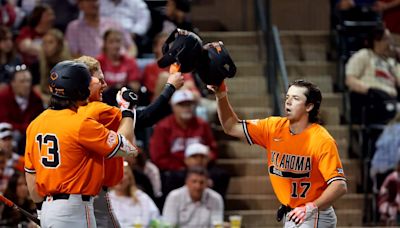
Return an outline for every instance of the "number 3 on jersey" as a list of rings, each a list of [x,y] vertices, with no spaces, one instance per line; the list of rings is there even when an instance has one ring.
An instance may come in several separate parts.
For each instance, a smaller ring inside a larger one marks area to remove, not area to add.
[[[39,133],[36,137],[36,141],[38,144],[39,148],[39,152],[41,156],[40,160],[43,167],[48,168],[54,169],[58,167],[60,164],[60,160],[59,145],[57,136],[52,134],[47,134],[43,135]],[[45,154],[42,153],[42,145],[44,148]]]

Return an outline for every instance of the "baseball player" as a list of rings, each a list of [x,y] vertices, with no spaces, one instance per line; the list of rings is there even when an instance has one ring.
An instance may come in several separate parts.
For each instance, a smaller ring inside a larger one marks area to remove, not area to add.
[[[284,227],[335,227],[337,222],[335,213],[332,207],[333,202],[346,193],[347,189],[346,181],[335,141],[325,128],[318,124],[318,117],[319,109],[322,99],[321,93],[317,86],[308,81],[296,80],[290,85],[286,94],[285,107],[286,117],[270,117],[259,120],[240,120],[233,110],[228,100],[227,88],[223,82],[220,86],[207,86],[215,92],[218,108],[218,115],[222,126],[226,134],[246,140],[250,145],[257,144],[267,149],[269,175],[275,194],[282,205],[278,211],[277,218],[279,222],[284,217]]]
[[[93,119],[77,113],[78,107],[86,104],[89,93],[90,72],[84,64],[68,61],[59,62],[52,70],[49,80],[51,96],[49,109],[40,114],[28,127],[25,160],[25,168],[28,187],[31,197],[35,203],[43,202],[41,213],[41,227],[96,227],[93,209],[93,196],[98,194],[103,182],[103,168],[104,156],[108,159],[118,156],[132,156],[137,154],[138,150],[126,139],[133,138],[133,122],[130,101],[124,100],[125,95],[118,97],[120,103],[124,104],[121,108],[123,117],[117,133],[104,127]]]
[[[102,92],[107,85],[99,63],[96,59],[88,56],[83,56],[75,60],[77,62],[81,62],[87,66],[92,76],[92,80],[89,89],[90,89],[89,104],[85,106],[81,106],[78,110],[79,113],[92,118],[105,126],[108,130],[114,130],[118,128],[121,118],[121,111],[117,108],[106,104],[102,102]],[[94,208],[97,226],[100,227],[120,227],[120,226],[113,212],[108,195],[108,189],[114,186],[120,182],[123,176],[123,158],[113,158],[111,159],[106,159],[104,163],[104,177],[102,189],[94,201]],[[180,88],[183,84],[183,77],[179,73],[175,74],[171,74],[169,78],[166,86],[161,94],[154,103],[142,110],[138,110],[136,124],[135,128],[139,128],[151,126],[161,118],[169,113],[165,111],[169,100],[175,90]]]

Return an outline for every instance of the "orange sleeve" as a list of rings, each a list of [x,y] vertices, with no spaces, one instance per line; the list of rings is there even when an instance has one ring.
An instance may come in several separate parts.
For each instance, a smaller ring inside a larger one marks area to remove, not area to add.
[[[30,134],[29,128],[28,126],[26,137],[25,155],[23,156],[25,157],[24,162],[24,169],[26,172],[34,174],[36,172],[33,161],[34,161],[33,154],[34,149],[33,146],[35,146],[35,142],[33,141],[35,138],[35,136]]]
[[[343,168],[340,160],[337,148],[337,146],[334,140],[329,140],[322,145],[322,150],[320,154],[319,162],[319,166],[318,167],[324,179],[327,183],[328,185],[332,182],[336,180],[346,180],[344,174]]]
[[[119,108],[107,105],[103,105],[101,109],[99,109],[100,113],[99,114],[99,118],[98,122],[102,124],[108,129],[115,131],[117,131],[119,127],[122,117],[122,116],[121,112]]]
[[[106,128],[101,124],[90,118],[86,118],[82,123],[79,130],[79,141],[82,146],[92,152],[98,153],[100,155],[109,158],[113,157],[119,149],[121,145],[121,136],[114,131],[110,130]]]
[[[260,120],[259,119],[253,120],[246,120],[242,122],[243,129],[247,140],[250,145],[255,144],[259,145],[265,148],[269,147],[268,139],[269,135],[268,126],[268,118]]]

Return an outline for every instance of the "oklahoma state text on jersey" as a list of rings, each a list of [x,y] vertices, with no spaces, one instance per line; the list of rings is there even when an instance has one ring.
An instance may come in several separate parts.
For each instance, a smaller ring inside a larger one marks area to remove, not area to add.
[[[114,107],[98,101],[94,101],[85,106],[79,106],[78,113],[83,115],[94,119],[98,122],[102,124],[108,129],[117,132],[122,116],[119,108]],[[123,177],[123,157],[116,157],[111,159],[104,159],[104,176],[103,185],[108,187],[112,187],[119,183]]]
[[[114,156],[120,147],[121,141],[120,136],[116,133],[107,129],[101,124],[90,118],[86,118],[69,109],[62,110],[46,110],[41,114],[28,126],[27,133],[27,139],[25,157],[25,171],[29,173],[36,173],[36,186],[39,194],[43,196],[61,193],[92,195],[97,195],[102,185],[103,177],[103,165],[104,157],[110,158]]]
[[[312,124],[302,132],[296,135],[291,135],[289,127],[289,119],[280,117],[271,117],[261,120],[251,120],[243,121],[243,127],[249,144],[257,144],[262,146],[267,149],[268,167],[270,179],[274,190],[280,202],[293,208],[304,204],[313,201],[318,198],[331,182],[337,180],[345,180],[343,169],[338,153],[336,142],[328,132],[323,127],[318,124]]]

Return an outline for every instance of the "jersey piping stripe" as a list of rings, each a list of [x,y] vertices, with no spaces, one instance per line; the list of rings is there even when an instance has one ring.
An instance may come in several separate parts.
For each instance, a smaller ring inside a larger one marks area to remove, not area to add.
[[[37,173],[36,172],[34,169],[29,169],[25,167],[24,168],[25,172],[33,174]]]
[[[106,158],[109,159],[115,156],[115,155],[118,151],[120,148],[122,144],[122,138],[120,134],[118,134],[118,144],[115,148]]]
[[[89,209],[87,205],[85,205],[86,219],[86,221],[88,226],[86,227],[90,228],[91,227],[90,220]]]
[[[338,176],[339,177],[334,177],[328,180],[327,183],[328,185],[332,183],[334,181],[341,180],[346,181],[346,178]]]
[[[112,207],[109,196],[108,192],[106,190],[105,195],[105,196],[107,207],[107,209],[108,215],[111,220],[113,227],[116,228],[121,227],[118,224],[117,219],[115,217]]]
[[[250,136],[248,132],[247,125],[245,120],[240,121],[242,122],[243,131],[244,131],[247,141],[250,145],[253,145],[253,143]]]
[[[315,216],[314,227],[314,228],[318,228],[319,214],[318,209]]]

